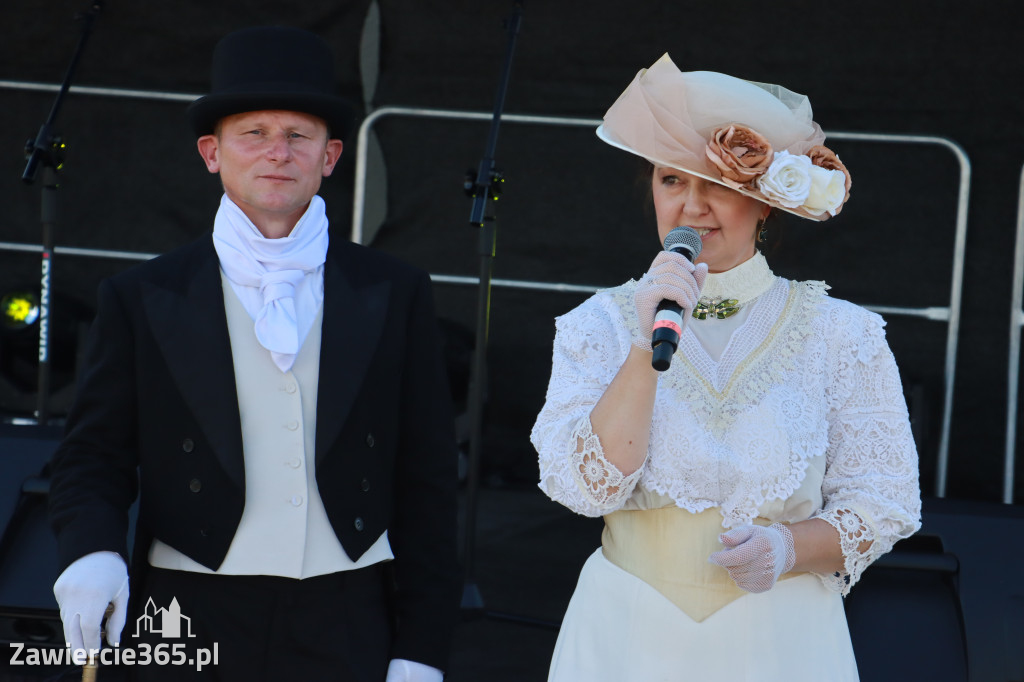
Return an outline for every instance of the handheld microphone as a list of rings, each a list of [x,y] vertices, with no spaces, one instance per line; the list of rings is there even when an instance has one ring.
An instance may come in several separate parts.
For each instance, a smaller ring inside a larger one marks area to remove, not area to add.
[[[672,356],[676,350],[685,324],[682,309],[675,301],[664,299],[658,305],[652,332],[652,347],[653,351],[652,366],[657,371],[665,371],[670,367]],[[702,247],[700,235],[690,226],[681,226],[674,229],[666,236],[664,244],[665,250],[681,254],[691,262],[700,254]]]

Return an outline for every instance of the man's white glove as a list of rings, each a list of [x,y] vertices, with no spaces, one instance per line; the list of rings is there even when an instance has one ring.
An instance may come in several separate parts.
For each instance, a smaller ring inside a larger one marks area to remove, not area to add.
[[[720,535],[720,540],[726,549],[714,553],[710,556],[709,561],[725,568],[738,587],[748,592],[759,593],[769,590],[776,582],[780,576],[793,568],[796,558],[792,533],[784,524],[775,523],[768,527],[749,525],[740,526]]]
[[[72,649],[100,650],[101,622],[108,604],[113,604],[114,608],[106,623],[106,640],[112,646],[117,644],[126,621],[129,592],[129,584],[126,564],[118,553],[107,551],[100,551],[83,556],[68,566],[56,580],[53,590],[58,603],[63,624],[65,640]]]
[[[638,320],[638,326],[632,343],[643,350],[651,351],[651,337],[655,320],[657,306],[664,300],[672,300],[688,311],[692,311],[697,303],[707,272],[707,265],[702,263],[695,265],[682,255],[674,252],[662,251],[655,257],[648,271],[638,282],[634,291],[634,302]]]
[[[442,682],[444,676],[442,671],[422,663],[401,659],[391,659],[385,682]]]

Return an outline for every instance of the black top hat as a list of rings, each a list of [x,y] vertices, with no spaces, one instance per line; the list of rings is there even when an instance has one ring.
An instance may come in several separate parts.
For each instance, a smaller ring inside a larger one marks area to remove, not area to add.
[[[258,27],[236,31],[221,39],[214,50],[211,73],[211,93],[190,103],[186,113],[197,136],[212,134],[217,122],[226,116],[238,113],[261,110],[282,110],[297,111],[318,116],[326,121],[334,138],[342,138],[351,126],[353,114],[349,103],[336,93],[333,56],[330,46],[321,38],[307,31],[285,27]]]

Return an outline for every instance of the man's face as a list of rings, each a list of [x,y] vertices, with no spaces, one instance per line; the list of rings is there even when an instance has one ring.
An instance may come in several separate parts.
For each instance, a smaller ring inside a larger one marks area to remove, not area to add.
[[[226,194],[268,238],[287,236],[319,189],[322,178],[330,175],[342,151],[342,141],[328,138],[325,121],[315,116],[293,111],[266,110],[234,114],[221,120],[216,134],[200,137],[198,143],[199,151],[211,173],[219,173]]]

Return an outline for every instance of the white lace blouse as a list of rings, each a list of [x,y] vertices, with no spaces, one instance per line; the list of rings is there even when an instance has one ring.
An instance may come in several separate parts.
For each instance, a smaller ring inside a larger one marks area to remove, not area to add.
[[[826,585],[845,595],[870,563],[921,527],[917,457],[897,367],[885,340],[882,318],[845,301],[828,298],[823,282],[795,282],[775,277],[760,254],[729,272],[708,277],[703,294],[741,299],[741,311],[727,319],[689,320],[670,368],[659,376],[647,458],[638,470],[625,477],[605,456],[588,417],[628,355],[637,322],[633,302],[634,281],[599,293],[557,320],[552,372],[545,403],[530,436],[539,454],[541,490],[576,513],[597,516],[621,509],[642,509],[673,504],[694,513],[718,506],[727,528],[751,522],[756,517],[792,522],[814,517],[828,521],[839,532],[846,572],[822,577]],[[858,548],[868,540],[871,544],[863,554]]]

